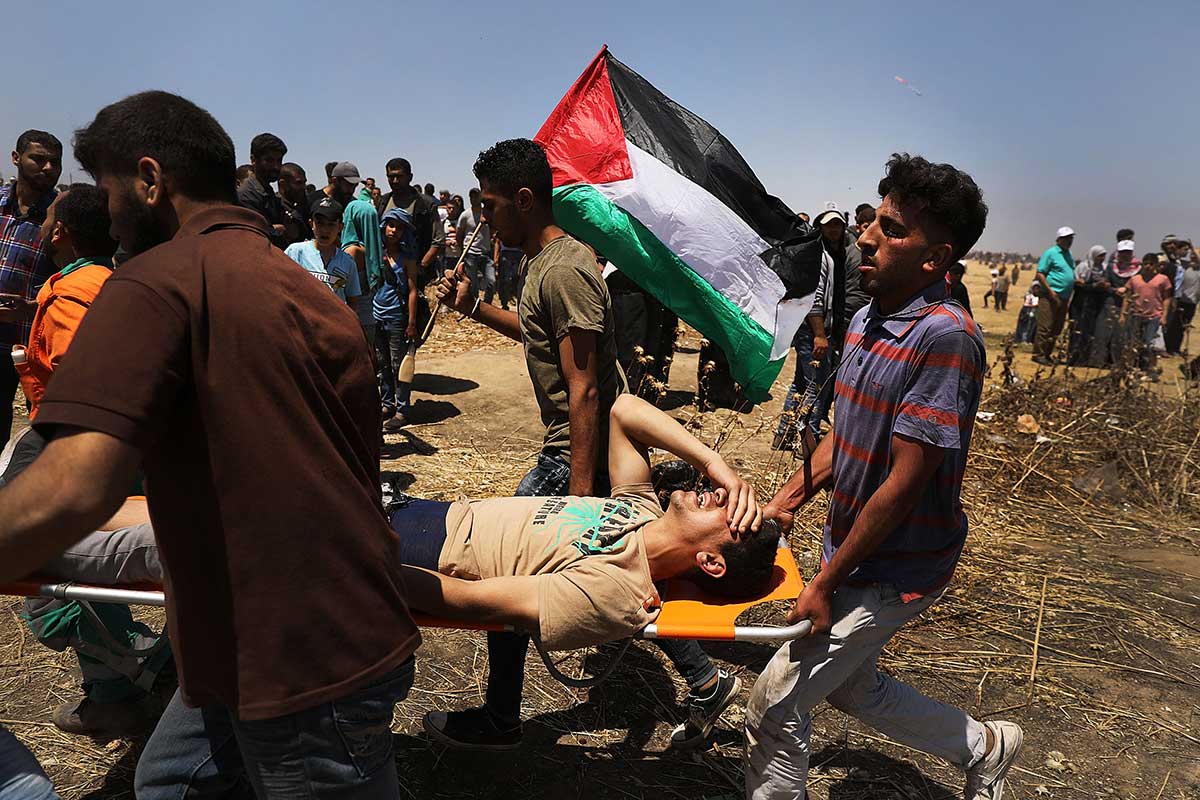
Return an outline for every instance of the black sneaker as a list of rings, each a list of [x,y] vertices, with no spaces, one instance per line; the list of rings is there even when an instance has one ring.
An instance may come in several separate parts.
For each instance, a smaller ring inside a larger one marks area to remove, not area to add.
[[[686,700],[687,717],[685,722],[679,725],[671,732],[671,747],[690,747],[702,742],[709,734],[722,713],[733,701],[740,689],[741,683],[739,679],[723,670],[719,670],[716,684],[703,697],[690,692]]]
[[[522,729],[520,724],[510,728],[500,727],[484,706],[460,711],[448,712],[430,711],[423,718],[424,731],[433,739],[452,748],[479,751],[506,751],[518,748],[522,738]]]

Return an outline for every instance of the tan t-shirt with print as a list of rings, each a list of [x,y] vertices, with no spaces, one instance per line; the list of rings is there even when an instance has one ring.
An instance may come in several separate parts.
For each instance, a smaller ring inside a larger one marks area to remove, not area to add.
[[[454,502],[446,514],[447,538],[439,557],[440,573],[471,580],[502,576],[538,576],[539,633],[544,645],[551,650],[573,649],[629,637],[657,618],[660,602],[652,581],[642,535],[643,525],[663,515],[650,483],[617,486],[610,497],[516,497]]]

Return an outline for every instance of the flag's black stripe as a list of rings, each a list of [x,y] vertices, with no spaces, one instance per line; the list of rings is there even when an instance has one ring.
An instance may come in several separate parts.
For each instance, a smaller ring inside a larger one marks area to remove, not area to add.
[[[732,143],[709,123],[672,100],[611,54],[607,54],[609,76],[626,138],[711,193],[741,218],[773,248],[762,256],[784,281],[790,297],[802,296],[815,289],[820,263],[820,246],[816,233],[796,217],[781,199],[769,194]]]

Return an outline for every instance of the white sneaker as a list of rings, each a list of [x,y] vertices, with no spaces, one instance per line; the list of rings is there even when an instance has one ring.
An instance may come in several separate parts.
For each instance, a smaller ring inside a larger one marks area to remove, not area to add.
[[[1023,745],[1023,731],[1019,726],[1010,722],[1000,721],[990,722],[983,723],[992,733],[994,738],[992,751],[966,772],[966,783],[964,791],[964,800],[1002,800],[1006,776],[1016,759]]]

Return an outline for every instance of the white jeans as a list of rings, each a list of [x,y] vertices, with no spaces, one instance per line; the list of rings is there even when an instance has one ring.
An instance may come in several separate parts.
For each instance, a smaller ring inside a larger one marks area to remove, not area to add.
[[[800,800],[804,797],[810,750],[811,710],[825,698],[836,708],[855,717],[898,742],[940,757],[965,770],[984,756],[987,746],[984,726],[959,709],[924,696],[910,686],[876,671],[878,655],[896,631],[939,599],[940,593],[905,604],[893,586],[875,584],[864,587],[841,586],[833,595],[833,628],[828,634],[800,639],[781,646],[754,685],[747,708],[745,770],[747,800]]]

